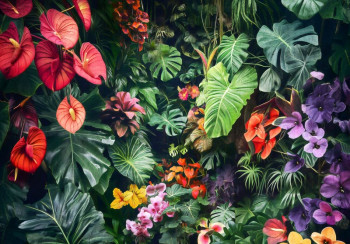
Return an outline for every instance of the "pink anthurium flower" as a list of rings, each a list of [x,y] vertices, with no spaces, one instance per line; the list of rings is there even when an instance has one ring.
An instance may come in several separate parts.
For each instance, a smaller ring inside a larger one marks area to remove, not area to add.
[[[86,32],[89,31],[91,24],[91,12],[89,4],[87,0],[73,0],[74,5],[77,12],[80,18],[82,19]]]
[[[25,16],[31,12],[33,5],[32,0],[18,0],[14,1],[4,0],[0,0],[0,8],[3,13],[8,16],[15,19],[21,18]]]
[[[221,223],[218,222],[214,223],[210,223],[209,228],[208,226],[207,219],[204,218],[200,220],[200,226],[205,228],[207,229],[201,230],[199,231],[198,240],[198,244],[208,244],[211,242],[210,237],[213,232],[216,232],[222,234],[224,233],[224,229],[225,225]]]

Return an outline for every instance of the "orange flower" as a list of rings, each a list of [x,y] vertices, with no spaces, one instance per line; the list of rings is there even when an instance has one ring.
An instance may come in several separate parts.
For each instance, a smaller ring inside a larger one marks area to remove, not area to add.
[[[247,123],[246,122],[246,127],[247,131],[244,135],[245,138],[247,142],[251,141],[255,136],[257,136],[261,139],[264,139],[266,136],[265,130],[263,125],[262,124],[262,123],[264,116],[263,114],[253,114]]]
[[[270,140],[264,139],[258,138],[260,137],[255,137],[252,141],[254,145],[255,149],[255,154],[262,152],[261,157],[262,159],[266,159],[270,154],[272,150],[276,143],[276,138],[271,138]]]
[[[181,174],[177,174],[179,175],[175,175],[177,176],[175,177],[178,184],[182,185],[184,187],[188,186],[187,185],[187,179]]]
[[[311,236],[312,240],[316,242],[318,244],[345,244],[345,242],[336,240],[336,234],[333,228],[331,227],[327,227],[323,229],[321,233],[314,232]]]
[[[273,108],[271,109],[270,109],[269,113],[269,117],[268,115],[266,119],[268,120],[264,123],[264,127],[265,127],[272,124],[274,121],[275,120],[279,117],[279,111],[277,109]]]
[[[205,197],[206,192],[206,188],[204,184],[201,184],[199,181],[197,182],[196,183],[191,185],[192,193],[193,198],[196,199],[197,199],[198,196],[203,197]]]
[[[184,158],[179,158],[177,162],[178,164],[182,166],[186,166],[186,159]]]
[[[303,237],[298,233],[294,231],[290,232],[290,233],[288,237],[288,240],[289,244],[311,244],[311,240],[306,238],[307,239],[303,239]],[[288,244],[286,243],[280,243],[283,244]]]
[[[195,177],[195,172],[193,168],[186,167],[184,171],[185,176],[186,176],[189,180]]]

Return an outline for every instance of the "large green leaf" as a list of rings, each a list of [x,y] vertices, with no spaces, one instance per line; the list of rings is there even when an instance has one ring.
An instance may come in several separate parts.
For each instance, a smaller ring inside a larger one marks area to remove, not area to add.
[[[291,23],[283,19],[280,23],[273,24],[273,30],[271,30],[266,26],[262,26],[259,31],[257,35],[257,41],[259,46],[264,49],[265,55],[269,62],[276,67],[280,67],[284,70],[286,69],[285,60],[285,52],[293,47],[296,43],[306,43],[314,45],[318,45],[318,36],[314,30],[313,26],[308,26],[302,29],[302,23],[298,21]]]
[[[114,145],[108,148],[109,154],[111,158],[116,169],[123,175],[129,178],[135,183],[140,186],[144,185],[149,178],[152,172],[155,161],[153,160],[153,156],[149,147],[141,142],[139,139],[132,137],[134,138],[129,139],[124,143],[120,141],[116,141]]]
[[[0,102],[0,149],[5,139],[10,125],[9,110],[9,104],[6,102]]]
[[[208,83],[205,90],[206,98],[205,121],[204,126],[209,138],[214,138],[228,135],[234,123],[241,115],[240,111],[247,102],[250,96],[254,91],[258,84],[257,81],[257,75],[255,69],[249,67],[245,67],[235,74],[231,83],[228,81],[229,75],[226,70],[226,69],[222,63],[218,63],[208,71]]]
[[[165,131],[168,136],[175,136],[181,133],[186,124],[187,118],[187,117],[183,115],[182,111],[178,108],[173,109],[169,106],[161,115],[156,113],[152,115],[151,120],[150,118],[149,125],[154,126],[158,125],[156,130],[163,130],[163,127],[165,127]]]
[[[151,63],[150,68],[151,73],[154,78],[158,78],[159,74],[162,81],[167,81],[175,77],[180,70],[181,69],[182,61],[180,52],[174,47],[169,46],[164,44],[160,44],[155,52],[154,50],[155,54],[151,56],[147,54],[143,54],[143,59],[145,63]]]
[[[199,212],[200,210],[200,206],[198,202],[192,199],[191,200],[180,205],[179,208],[180,208],[182,213],[181,220],[189,224],[193,224],[197,221]]]
[[[211,213],[211,222],[218,222],[222,223],[226,225],[230,221],[234,221],[235,215],[234,208],[232,207],[227,203],[226,203],[219,206],[214,210]]]
[[[113,136],[111,136],[105,131],[99,130],[102,128],[109,129],[109,127],[105,128],[98,120],[98,115],[104,106],[104,103],[98,92],[97,88],[90,93],[80,95],[79,88],[75,87],[72,90],[72,94],[76,99],[82,103],[86,111],[86,118],[83,127],[74,134],[69,133],[59,125],[56,119],[56,111],[59,104],[63,99],[68,89],[56,92],[49,96],[35,96],[34,101],[40,118],[51,122],[51,124],[43,127],[47,140],[47,151],[45,159],[57,183],[63,183],[72,182],[82,190],[86,191],[91,187],[96,186],[99,182],[102,175],[108,170],[110,163],[102,154],[106,146],[113,144]],[[91,127],[95,127],[93,130]]]
[[[349,4],[347,3],[342,0],[332,0],[327,2],[320,12],[321,17],[325,19],[333,19],[340,20],[348,24],[350,22],[349,15],[349,6],[345,6]]]
[[[83,244],[102,243],[109,243],[113,240],[107,233],[104,228],[104,223],[103,214],[95,209],[94,203],[87,193],[82,193],[72,184],[68,183],[64,188],[63,193],[56,185],[49,185],[47,195],[41,200],[31,205],[17,206],[20,207],[16,210],[16,214],[21,220],[25,220],[20,224],[19,228],[28,231],[27,236],[28,242],[34,244],[49,244],[53,243],[72,244],[79,243]]]
[[[236,39],[234,35],[229,36],[223,36],[222,42],[220,43],[219,48],[219,52],[217,58],[217,62],[222,62],[225,66],[230,74],[233,75],[236,73],[245,61],[248,56],[247,50],[249,46],[249,39],[247,35],[243,33],[243,34],[239,35],[237,39]]]
[[[281,84],[281,77],[277,70],[276,70],[272,67],[270,67],[263,73],[260,79],[259,86],[259,90],[263,92],[271,92],[276,91],[280,88]]]
[[[33,61],[33,63],[28,67],[28,69],[18,76],[12,79],[8,80],[3,76],[1,72],[0,73],[0,90],[1,90],[6,93],[14,93],[19,94],[23,96],[32,96],[35,92],[39,86],[43,84],[38,75],[37,69],[36,68]]]
[[[174,184],[166,189],[167,197],[168,198],[175,198],[183,196],[189,194],[191,194],[192,190],[190,189],[184,188],[178,184]]]
[[[338,40],[332,44],[332,54],[330,58],[329,59],[329,63],[331,66],[333,71],[338,75],[339,75],[340,80],[342,80],[346,77],[350,75],[350,39],[348,38],[342,40]]]
[[[329,0],[282,0],[282,4],[292,12],[299,18],[303,20],[305,20],[309,19],[319,12],[325,5]],[[330,0],[330,1],[334,1],[335,0]]]
[[[321,52],[320,48],[312,45],[307,45],[303,46],[297,45],[286,51],[285,61],[286,63],[286,72],[292,74],[291,78],[289,79],[288,84],[294,87],[295,89],[300,90],[310,76],[310,72],[314,70],[316,62],[321,58]]]

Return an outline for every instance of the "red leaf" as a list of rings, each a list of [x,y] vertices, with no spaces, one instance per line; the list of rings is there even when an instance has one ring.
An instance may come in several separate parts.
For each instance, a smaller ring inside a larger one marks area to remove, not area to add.
[[[23,137],[18,141],[12,150],[10,160],[15,167],[30,173],[34,173],[40,165],[44,158],[46,151],[47,144],[45,135],[42,130],[36,127],[30,127],[27,139]]]
[[[54,9],[47,10],[47,16],[44,12],[40,17],[40,21],[41,23],[40,30],[43,36],[50,41],[54,43],[59,45],[63,45],[66,49],[70,49],[74,47],[79,37],[79,32],[78,27],[76,23],[73,18],[58,11]]]
[[[91,43],[87,42],[82,44],[80,51],[80,58],[76,55],[74,55],[74,69],[78,75],[84,78],[88,81],[94,84],[98,84],[98,85],[102,83],[100,76],[102,76],[106,81],[106,66],[99,51],[91,44]]]
[[[86,32],[89,31],[91,24],[91,13],[89,4],[87,0],[73,0],[73,3],[77,12],[79,16],[83,22]]]
[[[27,15],[31,11],[33,6],[32,1],[33,0],[11,0],[13,1],[5,0],[0,0],[0,8],[4,14],[10,17],[15,19],[23,17]]]
[[[40,42],[36,47],[36,53],[35,62],[39,75],[41,79],[48,88],[54,91],[60,90],[69,84],[74,77],[75,73],[73,67],[73,58],[65,52],[60,56],[56,45],[46,40]]]
[[[58,122],[64,129],[73,134],[81,128],[84,122],[86,113],[84,108],[82,104],[76,99],[71,95],[70,96],[70,104],[69,104],[66,96],[59,105],[56,113],[56,117]]]
[[[8,79],[14,78],[25,71],[29,66],[33,60],[35,55],[35,50],[34,46],[29,29],[25,26],[24,28],[21,42],[19,38],[17,27],[12,21],[8,28],[5,32],[0,35],[0,70],[4,75]]]

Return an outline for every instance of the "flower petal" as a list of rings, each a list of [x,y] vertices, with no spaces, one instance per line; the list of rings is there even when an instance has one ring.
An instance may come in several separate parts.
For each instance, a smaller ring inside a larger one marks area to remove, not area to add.
[[[336,241],[336,234],[333,228],[331,227],[327,227],[323,229],[321,233],[321,235],[322,235],[332,240],[332,241]]]
[[[33,6],[32,1],[33,0],[16,0],[15,3],[17,4],[12,4],[10,1],[6,0],[0,0],[0,8],[3,13],[8,16],[15,19],[21,18],[25,16],[31,12]]]
[[[313,214],[313,218],[317,220],[320,224],[322,224],[326,223],[327,219],[327,216],[325,212],[319,209],[315,210]]]
[[[87,0],[73,0],[73,3],[78,14],[82,21],[83,21],[86,32],[89,31],[91,24],[91,13],[89,4]]]

